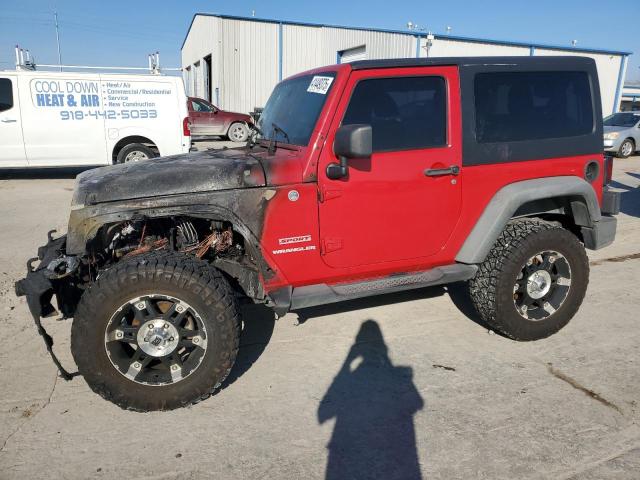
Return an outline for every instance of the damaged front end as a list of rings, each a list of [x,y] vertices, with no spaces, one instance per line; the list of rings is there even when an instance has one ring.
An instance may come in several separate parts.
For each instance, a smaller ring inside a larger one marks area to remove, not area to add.
[[[39,334],[43,337],[46,347],[63,378],[69,380],[74,376],[63,368],[53,351],[53,340],[43,327],[40,319],[52,316],[59,312],[64,319],[73,316],[77,304],[82,293],[80,278],[83,265],[78,257],[65,255],[66,235],[57,238],[53,238],[54,231],[49,231],[47,244],[38,249],[38,256],[27,261],[27,277],[15,283],[15,292],[17,296],[26,296],[27,303],[36,325]],[[51,303],[55,294],[57,302],[57,311]],[[39,261],[38,266],[34,268],[35,261]]]

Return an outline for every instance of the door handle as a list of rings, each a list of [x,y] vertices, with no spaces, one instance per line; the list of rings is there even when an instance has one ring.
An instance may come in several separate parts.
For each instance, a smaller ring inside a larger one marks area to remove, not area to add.
[[[14,123],[18,121],[15,119],[5,119],[7,118],[0,120],[3,123]]]
[[[457,176],[460,172],[460,167],[456,165],[447,168],[427,169],[424,172],[425,175],[431,177],[449,175]]]

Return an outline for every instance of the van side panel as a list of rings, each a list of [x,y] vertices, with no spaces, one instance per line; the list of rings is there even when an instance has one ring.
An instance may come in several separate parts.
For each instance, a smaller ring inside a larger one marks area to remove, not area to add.
[[[23,130],[26,154],[29,166],[42,167],[105,164],[106,149],[105,144],[104,116],[101,109],[101,89],[98,75],[82,74],[59,74],[53,75],[47,72],[35,72],[32,74],[19,76]]]
[[[157,148],[160,156],[179,154],[188,152],[191,140],[182,136],[182,120],[188,116],[185,93],[181,78],[165,77],[160,76],[129,78],[117,75],[101,75],[102,94],[106,115],[105,122],[108,154],[110,158],[117,143],[124,138],[132,136],[141,136],[149,139]]]
[[[182,122],[188,115],[182,78],[169,76],[77,73],[68,72],[23,71],[9,74],[17,84],[15,101],[20,107],[15,113],[21,122],[24,148],[23,160],[10,163],[0,161],[0,167],[49,167],[111,165],[115,146],[120,140],[138,137],[130,143],[139,142],[142,136],[163,156],[187,153],[191,145],[189,136],[184,136]]]

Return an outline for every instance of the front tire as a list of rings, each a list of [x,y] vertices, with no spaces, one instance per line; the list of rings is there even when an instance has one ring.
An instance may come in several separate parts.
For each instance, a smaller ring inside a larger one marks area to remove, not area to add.
[[[566,325],[575,314],[582,303],[588,285],[589,265],[585,250],[574,234],[556,224],[538,219],[516,219],[508,223],[473,279],[469,280],[469,289],[474,306],[485,323],[507,337],[521,341],[538,340],[554,334]]]
[[[72,326],[71,349],[79,370],[93,391],[124,409],[139,411],[169,410],[193,404],[208,397],[221,385],[233,366],[238,349],[240,320],[238,303],[231,287],[222,274],[205,262],[185,255],[166,252],[154,252],[123,261],[102,273],[98,279],[82,296]]]
[[[618,151],[617,156],[621,158],[627,158],[633,154],[635,150],[635,144],[633,140],[628,138],[623,141]]]
[[[239,143],[246,142],[248,138],[249,134],[249,130],[247,126],[243,123],[236,122],[238,123],[232,123],[228,130],[227,136],[231,141]]]

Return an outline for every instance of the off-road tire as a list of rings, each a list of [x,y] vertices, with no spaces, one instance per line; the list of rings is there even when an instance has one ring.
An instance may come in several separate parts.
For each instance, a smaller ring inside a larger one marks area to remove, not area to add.
[[[246,124],[240,122],[236,122],[231,124],[227,132],[227,136],[229,140],[239,143],[246,142],[249,136],[249,129]]]
[[[143,144],[137,143],[133,143],[125,146],[119,151],[116,159],[115,163],[119,164],[128,163],[127,157],[131,155],[146,156],[146,159],[150,159],[159,156],[152,149]],[[140,158],[140,160],[145,160],[145,158]]]
[[[166,252],[152,252],[124,260],[102,273],[99,277],[84,293],[78,305],[72,327],[71,350],[79,370],[93,391],[124,409],[139,411],[169,410],[194,404],[209,397],[219,388],[231,370],[236,358],[239,343],[240,311],[236,296],[228,282],[220,272],[204,261],[182,254]],[[157,386],[143,385],[127,378],[116,369],[108,358],[105,346],[105,329],[112,315],[128,299],[150,294],[152,292],[178,297],[196,309],[206,327],[207,335],[207,349],[199,367],[188,376],[173,384]]]
[[[616,155],[620,158],[627,158],[632,155],[635,151],[636,146],[632,138],[626,138],[622,143]],[[630,149],[628,146],[626,145],[630,145]]]
[[[491,328],[510,338],[520,341],[530,341],[545,338],[555,333],[565,326],[576,313],[584,298],[587,289],[589,277],[589,265],[584,247],[575,235],[558,224],[537,219],[517,219],[509,222],[497,240],[484,262],[479,265],[478,273],[469,282],[469,291],[474,307],[484,322]],[[514,303],[514,282],[529,258],[544,250],[552,250],[564,255],[571,269],[571,286],[564,302],[557,311],[545,319],[537,320],[529,320],[520,315]]]

